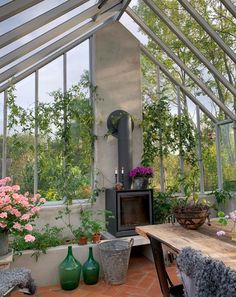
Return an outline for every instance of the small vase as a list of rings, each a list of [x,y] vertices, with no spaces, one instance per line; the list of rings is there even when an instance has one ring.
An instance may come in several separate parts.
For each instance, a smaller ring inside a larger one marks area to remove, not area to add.
[[[87,260],[84,264],[82,270],[83,271],[83,275],[84,283],[88,285],[92,285],[97,283],[99,278],[99,266],[98,262],[94,260],[93,256],[93,252],[92,247],[89,247],[89,255]]]
[[[2,256],[8,254],[9,248],[8,233],[8,231],[6,230],[2,231],[0,233],[0,256]]]
[[[148,178],[146,177],[135,177],[133,183],[133,188],[134,190],[138,190],[147,189],[148,185]]]
[[[79,261],[75,258],[74,257],[72,251],[72,246],[68,246],[68,252],[66,257],[63,261],[59,266],[59,273],[61,288],[65,290],[72,290],[78,287],[80,279],[81,269],[81,265]]]

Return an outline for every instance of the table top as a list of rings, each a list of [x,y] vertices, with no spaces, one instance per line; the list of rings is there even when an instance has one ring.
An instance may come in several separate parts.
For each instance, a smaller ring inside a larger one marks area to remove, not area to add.
[[[185,247],[191,247],[197,250],[199,250],[205,255],[222,261],[228,266],[236,270],[236,241],[232,241],[229,236],[231,226],[222,227],[214,219],[211,223],[211,227],[205,224],[197,230],[188,230],[184,228],[178,224],[163,224],[142,226],[136,227],[136,232],[142,236],[147,237],[147,233],[154,238],[168,246],[174,250],[178,252]],[[228,236],[219,238],[215,235],[217,230],[225,230]]]

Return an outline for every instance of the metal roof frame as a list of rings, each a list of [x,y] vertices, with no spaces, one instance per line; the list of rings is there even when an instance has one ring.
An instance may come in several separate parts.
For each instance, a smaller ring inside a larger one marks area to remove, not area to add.
[[[99,16],[95,21],[91,21],[84,25],[76,29],[60,39],[49,45],[45,48],[36,53],[15,65],[0,74],[0,83],[2,83],[16,75],[16,74],[25,70],[29,67],[40,61],[40,60],[45,58],[49,55],[53,53],[53,52],[85,34],[90,30],[91,30],[98,25],[106,21],[110,18],[114,18],[117,13],[117,9],[119,9],[120,3]]]
[[[188,0],[178,0],[178,1],[185,9],[185,10],[189,12],[190,14],[200,25],[211,37],[222,49],[234,62],[235,64],[236,62],[236,55],[232,50],[231,48],[227,46],[223,40],[221,38],[212,28],[205,20],[191,5]]]
[[[0,21],[3,21],[25,10],[26,9],[31,7],[43,1],[44,0],[22,0],[20,1],[13,1],[1,6],[0,13]]]
[[[179,86],[183,93],[195,104],[211,119],[214,123],[217,123],[217,119],[211,114],[209,110],[207,110],[205,106],[201,104],[197,98],[192,95],[190,91],[186,87],[173,77],[167,68],[159,61],[142,45],[140,45],[140,48],[143,53],[155,64],[159,67],[162,72],[167,76],[169,80],[173,82],[176,86]]]
[[[223,4],[230,12],[236,19],[236,8],[234,4],[229,0],[220,0]]]
[[[45,25],[75,8],[76,8],[87,2],[87,0],[70,0],[46,12],[42,15],[40,15],[18,27],[4,34],[0,37],[0,48],[1,48],[30,33],[35,30],[39,29],[40,27]]]
[[[43,45],[47,42],[59,36],[68,30],[72,28],[81,23],[87,19],[91,19],[95,15],[99,15],[113,7],[113,9],[116,5],[120,5],[119,0],[111,0],[105,5],[100,9],[98,8],[96,4],[84,11],[48,31],[44,34],[21,46],[2,57],[0,61],[0,68],[5,66],[25,55],[29,52],[34,50]],[[81,2],[85,2],[84,0]]]
[[[195,47],[191,41],[183,34],[181,30],[174,25],[174,24],[160,8],[151,0],[143,0],[154,13],[167,25],[170,29],[195,55],[219,80],[232,94],[236,96],[236,90],[224,76],[216,69],[214,65],[212,65],[204,55],[199,51],[197,47]]]
[[[230,118],[226,121],[236,121],[236,116],[206,85],[200,78],[196,76],[152,30],[128,6],[131,0],[100,0],[94,5],[62,23],[40,35],[29,42],[15,49],[1,57],[0,62],[0,67],[6,67],[6,70],[0,73],[0,92],[6,90],[10,83],[6,81],[11,79],[11,83],[15,83],[21,80],[68,51],[93,35],[98,30],[111,23],[119,20],[125,11],[147,35],[179,66],[208,97]],[[0,36],[0,49],[47,24],[61,16],[89,1],[87,0],[67,0],[67,1],[19,26]],[[231,93],[236,97],[236,89],[206,58],[183,33],[163,12],[152,0],[143,0],[146,4],[190,50]],[[188,0],[177,0],[184,8],[201,26],[234,62],[236,62],[236,55],[214,30],[190,4]],[[218,121],[209,110],[199,102],[197,98],[192,95],[190,91],[173,77],[166,67],[152,56],[142,44],[141,51],[151,59],[173,83],[215,123]],[[3,21],[43,1],[44,0],[23,0],[19,1],[12,1],[2,6],[0,10],[0,21]],[[220,0],[233,16],[236,17],[236,6],[229,0]],[[47,46],[35,53],[32,52],[50,40],[59,38],[51,44]],[[9,64],[23,56],[22,61],[13,66]],[[89,21],[80,27],[69,32],[67,32],[87,20]],[[32,53],[30,56],[24,59],[24,55]],[[67,35],[60,38],[63,33]]]
[[[152,38],[161,49],[190,77],[217,105],[233,120],[236,120],[236,116],[232,113],[232,111],[227,108],[222,101],[218,99],[214,93],[206,86],[204,82],[197,77],[182,61],[182,60],[178,58],[170,48],[152,31],[142,20],[132,9],[128,7],[126,10],[127,14],[134,20],[147,35]]]

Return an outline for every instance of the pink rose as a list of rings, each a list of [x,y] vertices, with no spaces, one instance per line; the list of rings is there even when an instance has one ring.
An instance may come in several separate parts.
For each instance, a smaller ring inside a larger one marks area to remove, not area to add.
[[[26,208],[30,206],[29,202],[27,201],[29,200],[21,199],[20,204],[25,207],[26,207]]]
[[[36,206],[32,208],[31,211],[33,213],[34,213],[38,212],[41,208],[38,206]]]
[[[17,209],[13,209],[9,211],[11,212],[10,213],[16,216],[17,217],[21,217],[21,212]]]
[[[20,186],[18,185],[13,185],[12,187],[12,191],[16,192],[20,190]]]
[[[41,203],[45,203],[46,201],[46,199],[44,198],[40,198],[39,202]]]
[[[24,214],[21,218],[21,220],[27,220],[25,221],[29,220],[30,216],[30,214],[26,213],[28,214]]]
[[[16,222],[15,222],[13,226],[13,228],[18,230],[22,230],[22,225],[20,223]]]
[[[6,229],[7,225],[3,223],[0,223],[0,228],[4,229],[5,227]]]
[[[9,195],[5,195],[4,199],[3,200],[4,203],[6,204],[10,202],[10,196]]]
[[[31,224],[27,224],[24,226],[26,230],[31,231],[33,230],[33,228]]]
[[[6,212],[2,212],[1,214],[0,212],[0,218],[7,218],[7,213]]]
[[[3,210],[8,211],[9,211],[13,208],[12,207],[11,205],[8,205],[4,207]]]
[[[25,242],[31,242],[35,241],[35,237],[29,234],[24,237]]]

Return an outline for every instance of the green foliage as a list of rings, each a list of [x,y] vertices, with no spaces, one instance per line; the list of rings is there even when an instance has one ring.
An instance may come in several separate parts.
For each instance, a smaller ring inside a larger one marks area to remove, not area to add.
[[[212,194],[214,194],[216,202],[216,205],[214,205],[215,210],[218,211],[219,211],[220,206],[225,205],[228,201],[228,200],[232,198],[229,192],[225,190],[221,189],[218,189],[212,192]],[[219,212],[220,214],[223,212]]]
[[[172,142],[172,150],[173,152],[179,150],[179,154],[184,157],[184,158],[187,162],[193,166],[195,165],[197,161],[196,150],[197,140],[197,136],[195,132],[195,128],[186,110],[183,114],[179,115],[175,115],[172,120],[172,127],[173,131]]]
[[[223,225],[227,225],[228,223],[228,219],[226,217],[225,213],[223,211],[219,211],[217,215],[218,215],[219,219],[218,220],[219,223]]]
[[[144,103],[143,116],[144,119],[142,125],[143,129],[144,143],[143,165],[152,164],[156,156],[166,156],[179,150],[179,154],[185,158],[191,165],[195,165],[197,159],[196,156],[196,138],[195,129],[188,114],[186,112],[180,115],[172,115],[167,97],[163,96],[158,100],[151,100]]]
[[[14,236],[13,240],[10,247],[14,249],[14,253],[17,254],[21,255],[22,251],[30,249],[35,251],[32,255],[36,260],[37,261],[41,253],[46,254],[47,249],[50,247],[54,247],[63,244],[64,241],[62,236],[62,232],[63,228],[54,227],[50,227],[48,223],[41,231],[36,230],[32,231],[32,235],[36,238],[34,242],[25,242],[24,237],[22,236]]]
[[[159,101],[155,100],[144,102],[143,111],[143,120],[142,125],[143,129],[143,133],[144,151],[142,159],[142,163],[144,166],[148,166],[153,163],[154,159],[157,155],[162,156],[166,155],[170,152],[171,140],[172,140],[170,127],[171,123],[171,117],[170,108],[166,97],[162,97]]]
[[[216,76],[212,75],[210,72],[189,49],[168,27],[162,20],[155,15],[143,1],[138,1],[138,5],[134,8],[137,13],[154,33],[158,36],[191,71],[200,78],[227,107],[236,112],[236,97],[231,94],[219,81]],[[235,85],[236,79],[235,65],[202,28],[176,0],[168,0],[159,1],[155,0],[154,2],[201,52],[212,65],[233,85]],[[195,8],[215,30],[229,47],[236,51],[236,28],[234,25],[234,18],[224,6],[218,0],[189,1]],[[176,107],[176,87],[161,73],[158,83],[156,67],[144,54],[141,58],[142,70],[142,90],[144,103],[157,102],[158,96],[167,97],[169,105]],[[214,130],[214,124],[204,114],[200,114],[201,118],[202,142],[202,157],[204,165],[205,186],[205,190],[211,190],[217,187],[217,172]],[[148,41],[146,46],[151,54],[166,67],[171,75],[189,90],[201,102],[205,102],[204,93],[181,68],[177,66],[169,56],[159,48],[152,38],[148,37]],[[223,175],[225,180],[233,180],[235,175],[235,167],[232,162],[227,162],[234,153],[234,147],[231,142],[226,151],[221,149],[221,156],[223,160]],[[189,149],[193,140],[194,146],[198,136],[196,135],[195,140],[190,137],[181,137],[183,141],[178,148],[178,142],[176,141],[178,151],[191,163],[196,163],[196,158]],[[155,143],[155,137],[153,143],[154,149],[148,148],[144,157],[145,165],[154,165],[150,162],[155,161],[153,155],[157,152],[159,156],[163,155],[160,147],[160,143]],[[227,118],[224,112],[216,107],[211,101],[205,106],[211,110],[215,117],[220,120]],[[184,111],[190,111],[193,115],[193,110],[189,108],[186,95],[181,93],[180,99],[182,107]],[[187,121],[179,133],[179,120],[176,116],[175,131],[176,137],[180,133],[184,135],[185,128],[190,129],[187,125],[192,123]],[[230,136],[230,132],[226,131],[221,137],[223,144]],[[171,177],[166,174],[168,169],[165,162],[165,181],[168,185]],[[169,165],[173,158],[170,151],[165,160]],[[158,113],[153,119],[154,123],[161,114]],[[161,88],[161,94],[158,93],[157,86],[159,84]],[[151,132],[145,132],[147,139]],[[187,173],[191,166],[186,165]],[[159,167],[155,167],[157,172]],[[165,144],[164,138],[162,143]],[[161,141],[159,134],[159,141]]]
[[[172,192],[162,192],[154,191],[153,198],[153,204],[154,218],[154,222],[155,224],[159,224],[167,222],[168,218],[170,218],[170,217],[172,213],[172,209],[177,203],[177,199],[174,197]]]
[[[68,205],[67,205],[65,209],[58,212],[58,216],[55,218],[62,220],[65,225],[71,232],[75,239],[79,240],[81,236],[86,236],[90,241],[91,239],[93,234],[95,233],[99,233],[106,230],[107,220],[113,217],[111,212],[107,210],[103,210],[83,209],[81,207],[80,214],[80,227],[76,228],[71,224],[71,210]]]
[[[55,91],[50,94],[53,98],[52,103],[44,103],[40,102],[36,112],[32,108],[24,109],[16,104],[14,92],[15,90],[14,86],[8,90],[8,107],[9,111],[8,124],[8,128],[15,133],[9,139],[9,157],[13,161],[10,170],[10,175],[14,176],[15,181],[22,185],[22,190],[33,192],[34,168],[34,132],[36,123],[40,132],[37,145],[38,155],[38,160],[37,164],[39,192],[49,200],[58,200],[65,197],[70,201],[77,198],[89,198],[91,195],[91,187],[90,183],[93,148],[93,143],[94,137],[92,131],[94,120],[93,112],[88,91],[89,84],[86,74],[78,84],[73,86],[65,94],[60,90]]]

